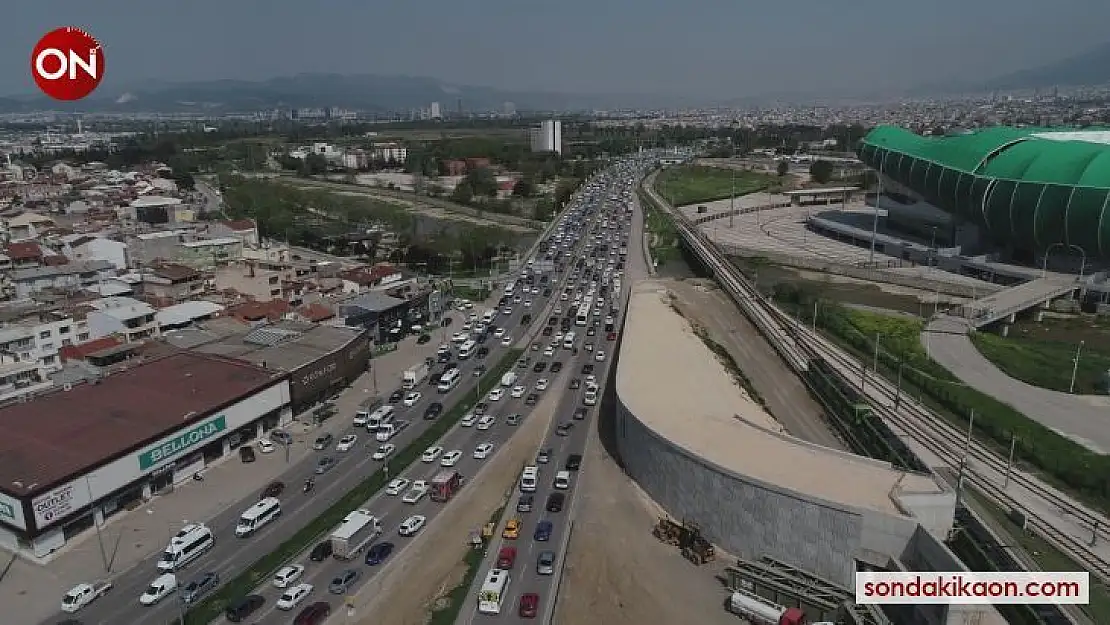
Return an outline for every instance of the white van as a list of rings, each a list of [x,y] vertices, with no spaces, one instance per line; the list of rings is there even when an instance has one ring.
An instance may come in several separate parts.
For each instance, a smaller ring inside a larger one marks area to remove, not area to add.
[[[593,386],[587,388],[584,394],[583,399],[583,404],[587,406],[593,406],[597,404],[598,391],[597,387]]]
[[[386,424],[391,423],[394,417],[395,407],[389,404],[385,404],[374,410],[369,416],[366,423],[366,427],[368,431],[372,432],[376,431]]]
[[[567,490],[570,486],[570,472],[565,470],[557,471],[553,484],[554,488],[558,490]]]
[[[171,539],[171,542],[164,551],[157,565],[158,570],[165,572],[170,572],[178,570],[210,550],[214,545],[214,537],[210,529],[200,524],[187,526],[187,531],[183,531]]]
[[[360,427],[365,426],[371,414],[384,403],[380,396],[362,401],[356,411],[353,423],[354,427]]]
[[[235,536],[242,538],[248,536],[268,523],[279,517],[281,513],[280,502],[276,497],[267,497],[254,504],[243,513],[238,522],[235,529]]]
[[[538,484],[538,467],[534,465],[529,465],[524,468],[521,476],[519,485],[521,492],[528,493],[532,493],[536,491]]]
[[[175,575],[171,573],[166,573],[153,580],[146,590],[141,596],[139,600],[142,605],[147,606],[151,606],[159,602],[159,601],[177,590],[177,580]]]

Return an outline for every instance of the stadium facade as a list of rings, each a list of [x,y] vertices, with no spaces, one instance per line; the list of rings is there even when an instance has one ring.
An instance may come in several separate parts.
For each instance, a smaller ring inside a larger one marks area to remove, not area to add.
[[[992,244],[1007,248],[1017,256],[1037,257],[1045,253],[1068,254],[1079,247],[1087,260],[1110,257],[1110,130],[1075,130],[999,127],[927,137],[894,126],[880,126],[871,131],[857,146],[859,159],[879,172],[880,176],[916,193],[924,201],[954,216],[957,220],[974,223]]]

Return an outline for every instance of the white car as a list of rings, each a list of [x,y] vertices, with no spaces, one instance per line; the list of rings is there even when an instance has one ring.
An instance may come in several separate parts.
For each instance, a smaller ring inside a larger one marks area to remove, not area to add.
[[[276,449],[276,445],[272,441],[264,439],[260,439],[256,443],[260,453],[266,454],[271,453]]]
[[[443,467],[453,467],[462,457],[464,453],[460,450],[452,450],[452,451],[445,453],[440,460],[440,465]]]
[[[473,453],[473,458],[475,459],[484,460],[490,456],[494,449],[493,443],[482,443],[476,447]]]
[[[592,343],[587,343],[583,346],[586,352],[591,352],[594,350],[594,344]]]
[[[507,335],[503,337],[501,341],[501,345],[505,347],[508,347],[512,345],[512,337]]]
[[[146,606],[151,606],[156,604],[164,598],[178,590],[178,583],[176,577],[173,573],[165,573],[153,580],[139,599],[140,604]]]
[[[513,303],[521,303],[521,297],[518,295],[513,297]]]
[[[504,394],[504,390],[501,388],[496,388],[491,391],[488,396],[488,401],[499,401],[503,398]]]
[[[426,517],[422,515],[412,515],[405,519],[400,525],[398,531],[399,535],[406,537],[411,537],[418,533],[425,525],[427,521]]]
[[[352,450],[358,439],[357,435],[350,434],[342,437],[337,444],[336,449],[339,452],[346,452]]]
[[[274,575],[273,582],[273,586],[284,589],[301,577],[305,570],[305,565],[296,564],[283,567]]]
[[[408,478],[398,477],[400,478],[395,478],[389,482],[385,491],[388,496],[396,496],[402,493],[409,485],[411,482]]]
[[[538,392],[542,392],[546,390],[549,386],[549,382],[546,378],[542,378],[536,381],[534,388]]]
[[[384,461],[396,451],[396,446],[390,442],[379,446],[372,456],[372,460],[379,461]]]
[[[307,583],[300,583],[284,592],[278,600],[275,606],[278,609],[286,611],[293,610],[311,594],[313,586]]]
[[[553,342],[557,344],[562,344],[564,340],[564,334],[560,332],[558,332],[554,334],[553,338]]]
[[[544,349],[543,354],[546,357],[553,357],[555,352],[554,353],[554,348],[550,346],[549,346]]]
[[[403,399],[403,404],[407,407],[411,407],[418,403],[422,397],[421,393],[417,391],[413,391],[406,394]]]
[[[509,395],[513,398],[519,398],[523,397],[526,391],[525,387],[521,385],[517,385],[512,388]]]
[[[496,422],[496,418],[492,415],[485,415],[481,417],[477,423],[477,429],[483,431],[491,429]]]
[[[604,361],[606,356],[605,352],[602,350],[598,350],[595,354],[595,360],[601,362],[599,361]]]
[[[596,375],[590,374],[585,377],[585,382],[587,386],[597,386],[597,380]]]
[[[463,332],[457,332],[452,335],[452,342],[457,343],[462,343],[466,342],[469,338],[467,334]]]
[[[524,300],[523,305],[526,308],[531,308],[532,304],[532,302],[529,298],[528,300]]]
[[[494,332],[494,337],[499,338],[501,338],[505,336],[506,332],[504,328],[503,328],[498,327]]]
[[[424,451],[421,457],[421,461],[425,463],[430,463],[435,462],[444,451],[443,447],[439,446],[433,446]]]
[[[463,427],[471,427],[475,425],[478,421],[479,417],[473,413],[468,413],[464,415],[460,421],[460,425]]]
[[[410,504],[416,504],[427,494],[430,489],[430,485],[426,481],[418,480],[412,484],[410,489],[402,498],[403,503]]]
[[[464,323],[461,327],[461,331],[464,332],[470,332],[473,328],[472,323],[468,321]]]

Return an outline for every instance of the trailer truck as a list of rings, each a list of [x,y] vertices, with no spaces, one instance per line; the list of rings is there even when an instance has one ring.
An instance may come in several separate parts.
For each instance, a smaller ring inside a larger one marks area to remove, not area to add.
[[[346,516],[343,523],[331,534],[330,539],[334,558],[348,560],[353,558],[364,549],[382,532],[381,521],[368,510],[364,509],[356,509]]]
[[[412,390],[427,379],[429,372],[429,365],[426,363],[421,363],[410,368],[404,371],[402,375],[402,387],[407,390]]]
[[[737,590],[732,593],[728,603],[729,611],[745,619],[752,625],[833,625],[829,623],[811,623],[804,612],[800,608],[792,607],[788,608],[777,604],[769,600],[749,592]]]

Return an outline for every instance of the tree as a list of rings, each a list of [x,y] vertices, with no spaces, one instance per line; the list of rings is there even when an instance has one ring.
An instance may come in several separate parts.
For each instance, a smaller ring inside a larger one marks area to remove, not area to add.
[[[465,181],[470,187],[473,195],[477,196],[496,197],[498,190],[498,184],[495,176],[491,169],[483,167],[466,172]]]
[[[816,160],[810,165],[809,172],[811,177],[816,183],[823,184],[829,182],[832,178],[834,171],[834,167],[832,162],[825,160]]]
[[[182,191],[191,191],[195,189],[195,180],[193,175],[187,171],[183,171],[179,172],[175,170],[171,177]]]
[[[468,204],[473,201],[474,195],[474,190],[468,181],[464,180],[457,185],[456,186],[451,194],[451,199],[456,202],[462,204]]]
[[[780,160],[777,165],[777,176],[781,177],[785,176],[789,171],[789,165],[788,161],[784,160]]]
[[[521,178],[515,182],[512,192],[513,196],[525,198],[532,197],[535,192],[535,186],[532,182],[525,178]]]

